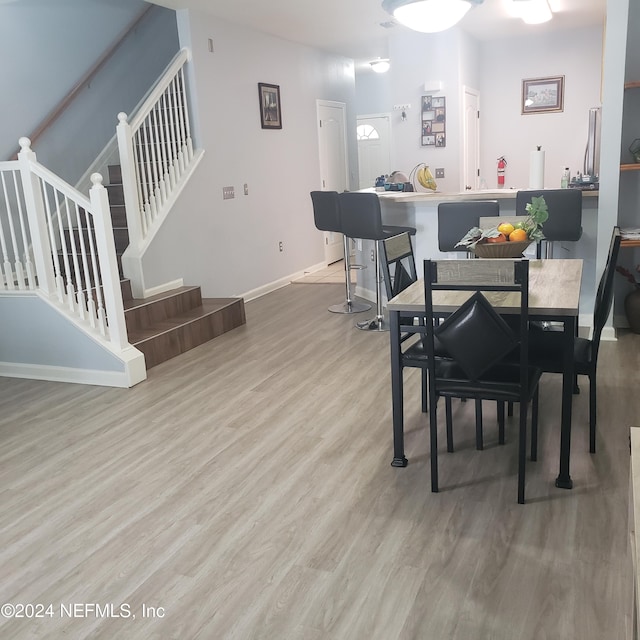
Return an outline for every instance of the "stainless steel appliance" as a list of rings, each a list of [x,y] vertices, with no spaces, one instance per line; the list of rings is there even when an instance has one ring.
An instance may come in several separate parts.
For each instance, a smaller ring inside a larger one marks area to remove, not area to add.
[[[599,186],[600,141],[601,129],[601,107],[594,107],[589,109],[589,119],[587,141],[584,157],[583,173],[573,177],[569,186],[575,188],[590,190],[597,190]]]

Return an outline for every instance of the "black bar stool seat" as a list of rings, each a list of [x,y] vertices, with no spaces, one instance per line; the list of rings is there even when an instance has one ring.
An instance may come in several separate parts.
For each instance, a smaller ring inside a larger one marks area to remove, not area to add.
[[[322,231],[334,232],[343,234],[345,280],[346,294],[344,303],[332,305],[327,309],[334,313],[358,313],[371,309],[371,304],[353,301],[351,295],[351,281],[350,274],[353,267],[350,262],[350,250],[348,237],[343,233],[342,224],[342,218],[338,193],[334,191],[314,191],[310,193],[313,205],[315,227]]]
[[[383,225],[379,197],[373,193],[344,192],[339,195],[343,231],[348,237],[374,240],[374,259],[376,266],[376,317],[356,324],[359,329],[373,331],[388,331],[387,323],[384,319],[382,304],[382,274],[379,256],[379,243],[386,239],[402,233],[408,233],[415,236],[416,231],[415,227]]]

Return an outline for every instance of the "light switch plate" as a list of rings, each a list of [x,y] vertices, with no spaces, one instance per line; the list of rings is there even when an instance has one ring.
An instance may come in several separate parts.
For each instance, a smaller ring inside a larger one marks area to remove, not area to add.
[[[223,199],[231,199],[235,198],[235,194],[234,187],[232,186],[226,186],[228,187],[223,187]]]

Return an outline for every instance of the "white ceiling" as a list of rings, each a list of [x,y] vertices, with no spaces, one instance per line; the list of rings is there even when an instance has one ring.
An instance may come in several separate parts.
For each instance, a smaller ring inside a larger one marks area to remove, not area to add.
[[[393,18],[381,8],[381,0],[151,0],[157,4],[173,9],[193,8],[241,25],[286,39],[347,56],[362,64],[377,57],[387,57],[387,35],[406,28],[394,23]],[[607,0],[548,0],[555,15],[550,22],[540,25],[525,25],[520,19],[511,17],[507,6],[512,0],[484,0],[483,4],[470,10],[459,26],[480,40],[510,37],[538,32],[604,24]],[[386,29],[382,24],[392,25]]]

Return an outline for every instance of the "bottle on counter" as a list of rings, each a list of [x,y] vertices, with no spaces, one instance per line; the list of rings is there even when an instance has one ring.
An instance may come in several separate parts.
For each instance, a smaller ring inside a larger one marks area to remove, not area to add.
[[[568,167],[565,167],[561,178],[561,189],[565,189],[569,187],[570,179],[570,171]]]

